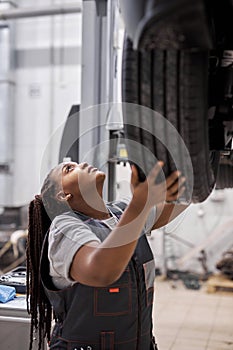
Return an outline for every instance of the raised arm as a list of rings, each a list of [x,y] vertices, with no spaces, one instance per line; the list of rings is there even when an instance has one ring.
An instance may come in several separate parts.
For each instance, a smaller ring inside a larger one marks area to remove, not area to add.
[[[73,279],[81,283],[92,286],[106,286],[114,282],[121,276],[132,256],[148,215],[152,207],[167,200],[174,201],[177,197],[178,188],[177,179],[180,173],[174,172],[167,180],[157,185],[155,181],[163,163],[158,162],[148,176],[146,181],[140,183],[138,179],[138,175],[136,167],[132,166],[132,171],[131,182],[133,194],[132,199],[117,225],[102,243],[93,242],[80,248],[76,254],[71,265],[70,274]]]

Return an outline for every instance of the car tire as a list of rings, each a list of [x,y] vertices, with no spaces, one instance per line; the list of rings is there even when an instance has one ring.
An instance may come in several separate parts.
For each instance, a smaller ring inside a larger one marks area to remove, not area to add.
[[[183,140],[189,153],[193,170],[193,188],[191,196],[192,202],[202,202],[210,195],[215,183],[215,178],[211,163],[211,159],[209,151],[208,122],[208,74],[209,54],[207,50],[163,50],[155,49],[148,51],[140,51],[134,50],[130,39],[126,35],[124,41],[122,65],[122,101],[127,103],[146,107],[158,113],[174,126]],[[165,162],[164,171],[166,176],[176,169],[178,164],[184,174],[183,168],[187,162],[186,156],[182,149],[175,150],[177,155],[175,161],[169,151],[176,141],[171,139],[171,135],[167,135],[166,124],[161,132],[165,134],[166,144],[161,144],[154,132],[148,132],[148,130],[156,130],[156,120],[146,120],[141,112],[139,116],[139,126],[132,127],[132,117],[128,115],[125,108],[123,108],[123,115],[125,130],[126,143],[129,159],[135,159],[135,150],[131,142],[126,140],[134,140],[140,143],[157,158]],[[151,169],[153,160],[148,156],[144,157],[143,154],[138,154],[139,162],[146,176]],[[145,176],[140,172],[140,181],[144,180]]]

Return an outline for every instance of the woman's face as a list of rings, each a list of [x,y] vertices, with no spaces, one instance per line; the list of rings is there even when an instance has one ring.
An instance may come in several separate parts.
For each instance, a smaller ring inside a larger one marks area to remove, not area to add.
[[[90,198],[90,195],[94,196],[101,195],[102,197],[102,191],[105,178],[105,173],[92,166],[87,163],[81,163],[79,164],[75,162],[67,162],[59,164],[54,175],[58,176],[61,182],[62,190],[66,194],[71,194],[73,198],[79,200],[80,196],[84,198]]]

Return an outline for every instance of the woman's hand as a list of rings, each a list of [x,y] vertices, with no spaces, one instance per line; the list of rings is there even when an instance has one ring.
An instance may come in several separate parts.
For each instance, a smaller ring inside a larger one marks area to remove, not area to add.
[[[163,162],[159,161],[150,172],[145,181],[140,183],[138,176],[138,172],[136,166],[132,164],[131,185],[133,196],[132,200],[134,203],[134,205],[138,205],[140,207],[143,205],[148,208],[150,208],[153,206],[166,201],[171,202],[176,201],[183,193],[185,189],[184,183],[186,178],[182,177],[180,178],[181,173],[178,171],[174,172],[165,179],[162,183],[156,184],[156,179],[164,164]]]

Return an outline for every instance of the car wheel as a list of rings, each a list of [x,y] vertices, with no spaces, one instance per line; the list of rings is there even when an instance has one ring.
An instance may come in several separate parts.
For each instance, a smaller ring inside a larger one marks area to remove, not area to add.
[[[124,41],[122,68],[122,101],[128,103],[146,107],[158,113],[153,114],[154,121],[148,117],[147,121],[142,113],[134,118],[139,118],[139,126],[133,126],[132,116],[123,107],[123,116],[125,127],[125,134],[126,140],[134,140],[142,144],[154,157],[165,162],[164,171],[166,177],[179,166],[185,175],[184,167],[187,162],[187,156],[181,148],[176,150],[176,160],[169,151],[173,148],[176,142],[168,132],[166,125],[159,125],[157,130],[156,115],[161,115],[176,128],[189,152],[193,170],[193,189],[191,197],[192,202],[203,202],[211,192],[215,183],[214,173],[211,164],[211,159],[209,151],[208,124],[208,68],[209,52],[204,50],[165,50],[155,49],[148,51],[137,51],[133,49],[131,41],[126,35]],[[138,158],[146,176],[152,167],[153,159],[149,155],[138,154]],[[135,159],[135,149],[132,142],[126,142],[129,159]],[[165,144],[154,135],[159,132],[164,135]],[[139,179],[143,180],[146,177],[141,174]]]

